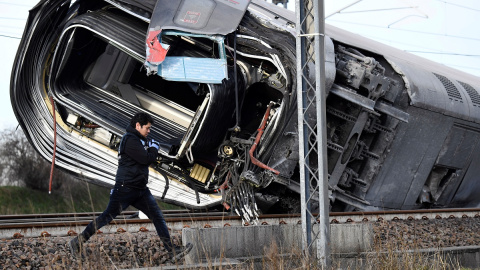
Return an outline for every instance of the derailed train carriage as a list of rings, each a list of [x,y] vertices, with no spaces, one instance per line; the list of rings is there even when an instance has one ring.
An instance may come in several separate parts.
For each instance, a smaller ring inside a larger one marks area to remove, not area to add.
[[[295,212],[300,210],[299,182],[294,13],[262,1],[234,1],[212,0],[199,1],[135,0],[75,1],[53,0],[40,2],[31,11],[13,68],[11,83],[11,101],[17,118],[32,145],[45,158],[51,161],[53,153],[54,122],[57,126],[56,165],[90,182],[107,186],[113,185],[116,170],[118,143],[132,115],[139,111],[149,112],[156,121],[150,136],[161,143],[160,157],[150,171],[150,189],[155,196],[168,202],[194,209],[225,207],[251,221],[261,212]],[[326,48],[327,123],[322,123],[327,129],[329,195],[332,211],[478,206],[480,199],[480,144],[480,79],[327,25]],[[311,66],[309,72],[313,79],[315,70]]]

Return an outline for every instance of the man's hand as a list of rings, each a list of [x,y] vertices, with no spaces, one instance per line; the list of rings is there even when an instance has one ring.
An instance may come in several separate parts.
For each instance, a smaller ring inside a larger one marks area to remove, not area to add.
[[[157,152],[159,149],[159,144],[160,146],[159,142],[156,141],[152,139],[148,141],[148,146],[149,148],[152,147],[156,148]]]

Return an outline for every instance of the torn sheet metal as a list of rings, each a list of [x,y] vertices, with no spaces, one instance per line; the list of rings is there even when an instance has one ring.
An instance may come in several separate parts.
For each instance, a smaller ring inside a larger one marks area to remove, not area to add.
[[[148,33],[147,41],[146,43],[147,47],[146,52],[146,61],[151,64],[153,65],[157,65],[161,64],[164,60],[170,46],[169,45],[160,43],[159,38],[159,36],[161,32],[161,30],[156,30],[158,31],[152,31]]]
[[[205,83],[221,83],[223,79],[227,78],[226,57],[225,53],[224,36],[234,31],[240,22],[250,2],[249,0],[193,0],[173,1],[159,0],[153,12],[146,41],[146,60],[145,65],[148,74],[157,74],[167,80],[176,81],[187,81]],[[204,38],[214,40],[219,49],[219,59],[186,57],[178,56],[166,57],[170,45],[161,42],[162,36],[166,35],[179,35]]]
[[[180,81],[206,83],[221,83],[223,79],[228,77],[227,68],[227,62],[224,41],[224,37],[219,35],[213,36],[206,35],[192,34],[175,31],[165,31],[156,36],[155,42],[152,46],[153,54],[151,50],[147,58],[145,65],[149,74],[156,74],[167,80],[174,81]],[[161,37],[167,35],[179,35],[183,36],[204,38],[212,40],[218,46],[219,58],[201,58],[177,56],[170,56],[166,57],[166,52],[170,46],[161,42]]]

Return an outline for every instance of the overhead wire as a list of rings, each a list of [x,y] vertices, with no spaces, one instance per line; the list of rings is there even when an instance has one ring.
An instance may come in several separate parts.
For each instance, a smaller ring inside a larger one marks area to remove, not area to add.
[[[383,38],[382,38],[375,36],[369,35],[365,35],[365,37],[378,41],[383,41],[391,43],[405,45],[418,48],[428,49],[428,50],[433,48],[422,46],[420,46],[417,44],[408,43],[390,40]],[[406,52],[417,53],[424,53],[441,54],[450,55],[461,56],[472,57],[476,57],[480,56],[480,55],[470,54],[462,54],[450,52],[432,51],[409,50],[408,50],[402,50]]]
[[[31,8],[33,7],[30,5],[24,5],[15,3],[7,2],[0,2],[1,7],[2,6],[19,6]],[[26,17],[24,18],[8,17],[0,16],[0,20],[5,20],[22,21],[26,21],[27,19]],[[23,24],[22,26],[8,25],[2,25],[1,24],[0,29],[4,29],[8,28],[13,29],[23,29]],[[6,34],[0,34],[0,37],[15,39],[20,39],[22,38]],[[1,15],[8,15],[6,12],[1,12],[4,13]],[[14,9],[19,11],[19,8]],[[6,10],[2,8],[3,11],[5,11]],[[25,10],[25,14],[27,14],[26,12]],[[6,31],[1,31],[4,32]]]
[[[342,8],[337,10],[326,16],[325,15],[325,20],[330,17],[336,14],[337,14],[342,11],[364,0],[358,0]]]
[[[22,39],[20,37],[16,37],[5,35],[0,34],[0,37],[3,37],[15,39]]]
[[[5,20],[22,21],[26,21],[27,19],[26,17],[24,18],[8,17],[0,16],[0,20]],[[5,6],[5,5],[16,6],[22,6],[31,8],[33,6],[27,5],[18,4],[6,2],[0,2],[0,5]],[[0,29],[10,28],[11,29],[22,29],[23,27],[23,25],[19,26],[11,25],[2,25],[1,24]],[[1,37],[12,38],[16,39],[20,39],[20,37],[15,37],[13,36],[0,34]],[[2,12],[3,14],[1,15],[7,15],[7,13],[6,12]],[[26,14],[27,14],[26,10],[25,13]],[[14,10],[18,10],[18,7],[17,9]],[[3,11],[5,11],[4,8]],[[17,24],[19,23],[14,23]]]
[[[458,56],[475,57],[480,57],[480,55],[472,54],[462,54],[458,53],[442,52],[424,51],[407,50],[403,50],[407,52],[418,53],[434,54],[451,55]]]
[[[480,12],[480,10],[478,9],[476,9],[469,7],[457,4],[456,4],[442,0],[436,0],[436,1],[451,5],[466,9],[473,11]]]
[[[480,68],[476,68],[467,66],[457,65],[453,64],[449,64],[449,66],[452,66],[464,68],[474,70],[480,70]]]
[[[422,51],[408,50],[403,50],[403,51],[411,53],[425,53],[440,54],[456,56],[467,57],[480,57],[480,55],[466,54],[451,53],[445,52]],[[370,36],[366,35],[365,37],[367,37],[374,40],[380,41],[385,41],[387,42],[399,44],[411,46],[420,48],[429,49],[428,47],[420,46],[416,44],[413,44],[396,41],[389,40],[381,38],[374,36]],[[448,63],[449,64],[443,63],[445,65],[453,67],[464,68],[472,70],[480,70],[480,68],[476,68],[468,66],[456,65]]]
[[[350,22],[338,20],[331,20],[330,18],[329,22],[335,22],[347,24],[353,24],[362,26],[386,29],[400,31],[408,33],[415,33],[434,36],[464,40],[473,41],[480,41],[479,38],[465,36],[446,34],[448,33],[437,33],[425,31],[407,29],[393,28],[391,23],[388,27],[383,26],[368,24],[364,24],[356,22]],[[480,55],[472,54],[467,54],[450,52],[434,51],[436,50],[429,51],[430,48],[423,47],[428,50],[403,50],[410,53],[423,54],[433,54],[454,56],[465,57],[479,57]],[[366,10],[348,11],[342,11],[356,4],[362,0],[356,1],[349,5],[327,16],[326,19],[331,16],[338,14],[343,14],[375,12],[380,11],[398,10],[403,8],[379,9]],[[470,7],[450,2],[443,0],[434,0],[443,3],[446,5],[450,5],[465,9],[476,12],[479,12],[480,10]],[[471,69],[472,70],[480,70],[475,68],[463,66],[449,64],[449,66],[454,66]],[[389,40],[387,41],[390,42],[401,44],[400,42]],[[376,40],[383,40],[380,38],[373,38]],[[414,46],[420,48],[419,46],[408,44],[410,46]],[[426,19],[428,19],[428,15],[424,14]],[[423,14],[422,10],[418,10],[419,12]]]
[[[377,9],[365,10],[347,11],[340,11],[336,13],[338,14],[347,14],[356,13],[373,12],[379,12],[395,10],[410,9],[414,9],[419,7],[417,6],[414,6],[410,7],[403,7],[391,8]]]
[[[422,31],[394,28],[390,28],[383,26],[369,24],[365,24],[356,22],[351,22],[336,20],[330,20],[328,21],[335,22],[349,24],[359,25],[363,26],[370,27],[380,28],[393,30],[400,31],[417,33],[424,34],[439,36],[451,37],[452,38],[465,39],[469,40],[480,41],[480,39],[478,38],[473,38],[469,37],[452,35],[435,33]]]

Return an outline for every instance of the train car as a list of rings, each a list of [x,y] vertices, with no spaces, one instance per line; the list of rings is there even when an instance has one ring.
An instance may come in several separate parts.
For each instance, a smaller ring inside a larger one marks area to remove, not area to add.
[[[42,0],[31,11],[16,57],[11,79],[11,102],[17,118],[32,145],[47,160],[52,160],[56,134],[56,166],[88,182],[106,186],[113,186],[116,171],[118,143],[134,112],[149,112],[155,120],[150,136],[161,143],[158,161],[151,167],[149,186],[154,196],[167,202],[193,209],[225,208],[250,222],[261,213],[288,213],[300,211],[300,197],[296,82],[295,13],[260,0],[157,1],[121,0],[90,1]],[[327,130],[329,197],[332,211],[466,207],[478,206],[480,201],[480,144],[480,79],[328,25],[325,39],[327,123],[322,123]],[[307,71],[314,83],[315,71],[313,65]]]

